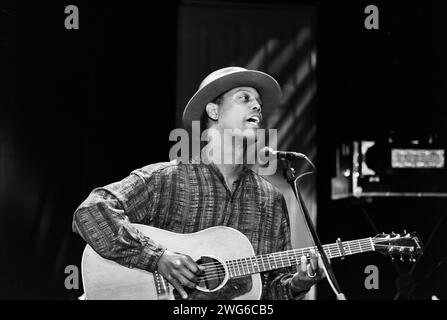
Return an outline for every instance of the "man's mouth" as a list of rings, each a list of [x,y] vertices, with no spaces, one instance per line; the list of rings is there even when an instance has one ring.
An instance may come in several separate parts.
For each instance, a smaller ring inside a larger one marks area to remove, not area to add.
[[[258,115],[252,115],[254,116],[250,116],[246,121],[248,122],[256,125],[259,126],[261,122],[261,117]]]

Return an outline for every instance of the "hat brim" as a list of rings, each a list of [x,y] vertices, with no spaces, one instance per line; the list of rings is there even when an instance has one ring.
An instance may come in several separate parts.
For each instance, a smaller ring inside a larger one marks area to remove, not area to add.
[[[263,118],[267,119],[273,109],[279,105],[282,95],[280,86],[274,78],[267,74],[256,70],[245,70],[228,74],[213,81],[197,91],[189,101],[183,113],[183,123],[186,129],[191,130],[192,121],[200,121],[201,118],[207,104],[223,93],[237,87],[254,87],[258,92],[262,101],[262,110]]]

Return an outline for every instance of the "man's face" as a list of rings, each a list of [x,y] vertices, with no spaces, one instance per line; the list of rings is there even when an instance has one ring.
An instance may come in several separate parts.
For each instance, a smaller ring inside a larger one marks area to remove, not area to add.
[[[225,93],[218,109],[218,116],[217,127],[221,129],[238,129],[246,133],[243,135],[254,135],[257,129],[260,127],[262,120],[261,108],[262,104],[259,94],[256,89],[249,87],[237,87]],[[240,135],[237,132],[236,135]]]

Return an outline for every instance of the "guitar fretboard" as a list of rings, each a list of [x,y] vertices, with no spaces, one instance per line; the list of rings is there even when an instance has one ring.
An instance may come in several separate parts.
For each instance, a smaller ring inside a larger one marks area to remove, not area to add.
[[[251,257],[226,261],[226,263],[229,273],[230,278],[233,278],[268,271],[300,264],[302,255],[305,255],[309,261],[309,254],[312,249],[318,253],[317,246],[296,249]],[[375,250],[373,239],[369,237],[367,238],[343,242],[324,245],[323,248],[326,254],[329,259]]]

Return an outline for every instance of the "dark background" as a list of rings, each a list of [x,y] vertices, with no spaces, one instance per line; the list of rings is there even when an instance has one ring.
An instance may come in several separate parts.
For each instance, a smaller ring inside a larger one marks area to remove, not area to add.
[[[42,1],[1,3],[0,21],[0,299],[75,299],[83,290],[65,290],[65,265],[79,265],[84,242],[71,232],[72,213],[93,188],[121,179],[133,169],[155,162],[165,161],[170,148],[167,137],[176,124],[176,81],[178,1],[148,2],[139,4],[77,1],[50,3]],[[445,214],[445,201],[429,199],[383,199],[368,203],[334,202],[330,200],[330,178],[335,174],[334,149],[341,141],[363,138],[381,139],[393,133],[406,137],[425,137],[434,131],[442,141],[446,134],[447,112],[446,47],[447,23],[443,16],[445,8],[440,3],[399,1],[343,2],[328,4],[317,1],[281,1],[287,5],[315,6],[317,10],[317,62],[318,188],[318,230],[323,243],[332,242],[338,237],[347,240],[374,234],[368,215],[381,231],[417,230],[426,243],[436,224]],[[392,264],[388,258],[372,253],[331,262],[346,297],[353,299],[393,299],[396,293],[395,281],[399,273],[408,271],[412,264]],[[446,299],[447,276],[445,263],[429,274],[447,251],[447,244],[443,236],[447,227],[442,223],[413,274],[420,283],[411,298],[428,299],[433,294]],[[365,266],[374,264],[380,267],[380,286],[379,290],[366,290],[363,283]],[[80,30],[64,29],[64,7],[71,3],[80,8]],[[369,4],[378,5],[380,12],[380,30],[364,29],[364,7]],[[334,299],[328,283],[321,283],[317,296],[322,299]]]

